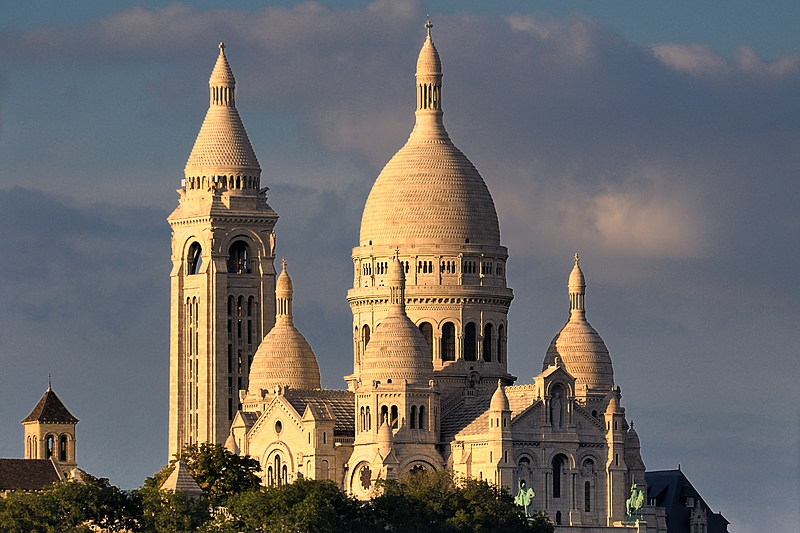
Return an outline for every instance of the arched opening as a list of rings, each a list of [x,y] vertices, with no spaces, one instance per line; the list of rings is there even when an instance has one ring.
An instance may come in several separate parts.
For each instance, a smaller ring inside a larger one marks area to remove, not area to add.
[[[249,262],[249,247],[246,242],[240,240],[233,243],[229,248],[228,267],[228,273],[233,274],[250,274],[251,272]]]
[[[329,477],[329,464],[327,460],[323,460],[321,463],[320,468],[320,479],[323,480],[327,480]]]
[[[398,408],[396,405],[392,405],[394,406],[391,406],[391,413],[390,426],[394,429],[398,428]]]
[[[483,360],[487,362],[492,362],[493,331],[493,326],[490,322],[484,325],[483,352]]]
[[[428,346],[428,354],[432,361],[433,357],[433,329],[431,324],[427,322],[422,322],[419,326],[420,331],[425,339]]]
[[[505,341],[504,339],[505,335],[504,327],[501,323],[498,328],[497,339],[497,345],[496,356],[497,362],[502,362],[504,357]]]
[[[441,349],[442,359],[444,361],[454,361],[455,359],[456,346],[455,339],[455,327],[451,322],[447,322],[442,327]]]
[[[410,429],[416,429],[417,415],[417,406],[411,406],[410,415]]]
[[[191,275],[199,274],[202,263],[202,249],[199,243],[195,242],[190,246],[188,256],[188,273]]]
[[[419,421],[418,425],[419,429],[427,429],[427,423],[426,410],[425,406],[420,406],[419,409]]]
[[[383,424],[384,422],[389,423],[388,412],[389,414],[388,406],[384,405],[381,408],[379,426]]]
[[[591,485],[589,480],[584,483],[584,511],[588,513],[591,512]]]
[[[371,418],[370,407],[366,407],[366,428],[367,430],[371,430]]]
[[[477,336],[475,323],[470,322],[466,324],[464,332],[464,360],[469,361],[477,361]]]
[[[59,461],[68,461],[68,455],[67,451],[68,445],[68,439],[67,435],[61,435],[59,439]]]
[[[362,329],[362,341],[364,349],[365,351],[366,349],[370,339],[370,329],[368,325],[364,325]]]
[[[552,494],[553,498],[561,498],[562,476],[564,472],[564,467],[566,463],[566,458],[562,455],[558,455],[552,459]]]
[[[47,435],[45,441],[45,459],[49,459],[53,457],[55,452],[55,437],[52,435]]]

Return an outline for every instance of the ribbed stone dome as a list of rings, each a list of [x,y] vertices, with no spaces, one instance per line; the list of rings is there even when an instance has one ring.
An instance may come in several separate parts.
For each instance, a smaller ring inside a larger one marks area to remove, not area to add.
[[[220,43],[220,53],[209,81],[210,93],[210,105],[185,168],[185,177],[211,176],[227,172],[244,173],[250,175],[260,175],[261,169],[235,105],[235,80],[224,52],[224,45]]]
[[[276,301],[276,323],[260,344],[254,356],[250,371],[248,388],[252,395],[261,389],[272,391],[279,385],[286,385],[294,389],[321,389],[319,367],[314,352],[304,337],[293,324],[292,309],[292,284],[286,269],[285,259],[282,272],[277,280]]]
[[[390,245],[434,243],[468,243],[500,245],[500,231],[495,207],[489,190],[473,164],[451,141],[442,123],[441,98],[441,65],[438,54],[429,34],[421,50],[417,65],[417,101],[416,124],[407,142],[388,162],[375,181],[364,208],[360,236],[360,245]]]
[[[390,263],[388,276],[391,299],[389,313],[376,328],[365,350],[360,375],[363,384],[376,380],[386,384],[391,379],[393,383],[399,383],[403,380],[407,380],[409,384],[427,384],[433,376],[433,366],[427,343],[420,330],[406,315],[404,305],[404,274],[399,262],[395,257]]]
[[[581,385],[586,385],[591,389],[607,391],[614,387],[612,362],[607,348],[602,338],[586,319],[584,305],[585,283],[583,274],[580,268],[577,253],[574,267],[569,280],[570,318],[564,326],[553,339],[546,353],[543,369],[555,364],[555,357],[559,355],[566,370],[577,379],[578,391],[582,389]]]

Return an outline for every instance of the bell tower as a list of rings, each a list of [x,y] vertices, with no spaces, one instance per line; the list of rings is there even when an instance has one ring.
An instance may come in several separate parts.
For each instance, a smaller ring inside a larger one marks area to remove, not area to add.
[[[185,444],[225,443],[233,416],[239,408],[239,390],[246,390],[250,363],[261,340],[275,323],[275,225],[279,216],[267,203],[266,190],[260,183],[261,169],[235,105],[235,80],[221,42],[219,55],[209,81],[210,105],[185,168],[185,177],[181,183],[179,205],[168,218],[172,230],[169,455],[177,454]]]
[[[73,469],[77,467],[75,446],[76,442],[76,426],[78,419],[72,415],[49,385],[47,390],[29,415],[20,422],[24,425],[25,437],[25,459],[45,459],[57,461],[65,476]]]

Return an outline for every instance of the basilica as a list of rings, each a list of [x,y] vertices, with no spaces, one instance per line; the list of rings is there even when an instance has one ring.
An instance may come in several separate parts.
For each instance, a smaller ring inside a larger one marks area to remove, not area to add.
[[[589,532],[617,528],[639,531],[667,531],[663,509],[643,502],[634,514],[625,505],[632,493],[648,493],[638,434],[627,420],[605,342],[587,320],[584,276],[578,255],[565,271],[565,307],[552,311],[569,315],[543,355],[542,371],[530,383],[515,385],[517,378],[508,372],[508,313],[514,295],[506,280],[507,248],[501,244],[498,216],[488,186],[471,162],[452,142],[443,124],[442,66],[429,25],[416,66],[416,123],[407,141],[378,174],[364,207],[358,243],[352,250],[353,285],[346,295],[354,318],[349,333],[353,339],[352,371],[345,375],[346,390],[323,390],[315,352],[293,323],[294,288],[285,259],[276,271],[275,235],[278,215],[268,204],[260,166],[235,105],[235,80],[222,44],[209,83],[210,106],[184,171],[178,206],[169,218],[172,234],[169,452],[176,455],[187,444],[214,442],[260,461],[264,484],[280,485],[302,478],[331,480],[355,497],[367,499],[375,492],[377,479],[391,479],[411,471],[444,469],[509,488],[512,494],[533,489],[531,509],[544,510],[559,527]]]

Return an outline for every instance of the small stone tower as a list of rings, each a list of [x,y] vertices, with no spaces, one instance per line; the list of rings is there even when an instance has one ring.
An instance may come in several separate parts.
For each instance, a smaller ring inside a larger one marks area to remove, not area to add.
[[[239,408],[239,391],[247,389],[250,363],[264,334],[272,328],[275,318],[274,227],[279,216],[266,202],[266,188],[260,184],[261,169],[235,106],[235,80],[225,54],[225,45],[220,43],[220,52],[209,81],[210,106],[185,168],[185,177],[181,184],[179,204],[168,220],[173,230],[171,286],[169,454],[176,454],[187,444],[209,442],[223,444],[227,438],[231,421]]]
[[[75,446],[76,442],[75,432],[78,419],[72,415],[49,385],[47,390],[29,415],[20,422],[24,425],[25,437],[25,459],[53,459],[57,461],[65,475],[77,467]]]

